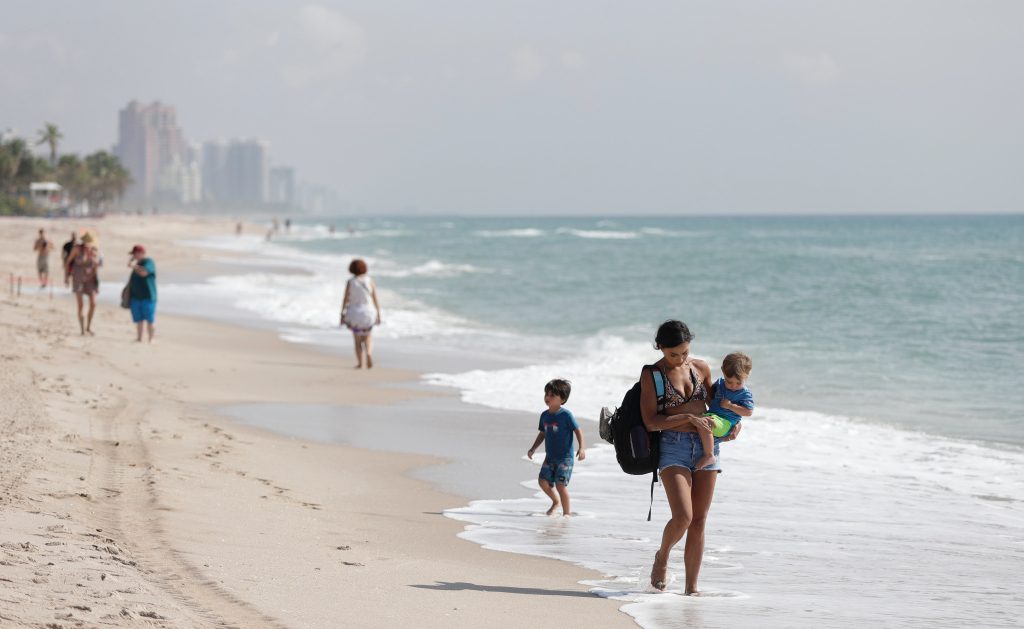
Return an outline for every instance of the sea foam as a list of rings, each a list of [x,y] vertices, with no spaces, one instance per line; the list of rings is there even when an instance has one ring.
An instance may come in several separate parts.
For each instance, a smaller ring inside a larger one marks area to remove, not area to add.
[[[562,559],[595,570],[603,576],[586,582],[595,594],[623,601],[623,609],[645,627],[848,627],[1011,626],[1024,610],[1024,599],[1013,580],[1024,554],[1019,541],[1024,535],[1024,456],[1020,451],[1003,450],[818,414],[761,408],[736,441],[721,445],[724,472],[719,477],[709,520],[700,586],[707,598],[682,597],[682,548],[671,556],[669,593],[654,593],[648,585],[650,566],[669,512],[662,487],[656,487],[653,522],[646,522],[650,477],[627,476],[618,468],[612,448],[603,442],[589,447],[586,460],[577,463],[570,486],[573,507],[583,518],[538,517],[549,504],[539,491],[530,499],[476,501],[445,514],[468,524],[461,536],[491,549]],[[522,484],[536,487],[533,478]]]

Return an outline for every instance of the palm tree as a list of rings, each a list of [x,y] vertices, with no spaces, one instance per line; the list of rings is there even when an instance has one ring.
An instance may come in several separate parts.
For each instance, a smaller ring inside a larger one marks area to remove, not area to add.
[[[50,151],[50,166],[55,168],[57,160],[57,146],[59,141],[64,138],[57,125],[52,123],[45,123],[44,128],[39,131],[39,138],[36,145],[47,144]]]
[[[21,138],[14,138],[4,143],[0,148],[0,191],[5,191],[12,194],[17,186],[17,177],[22,168],[22,163],[29,155],[26,143]]]
[[[102,208],[106,203],[120,198],[132,181],[130,173],[121,163],[117,157],[105,151],[99,151],[85,157],[84,163],[87,174],[87,181],[85,197],[89,202],[91,207]]]
[[[84,198],[87,192],[89,175],[85,165],[76,154],[65,154],[60,156],[56,170],[56,180],[63,187],[70,197],[77,200]]]

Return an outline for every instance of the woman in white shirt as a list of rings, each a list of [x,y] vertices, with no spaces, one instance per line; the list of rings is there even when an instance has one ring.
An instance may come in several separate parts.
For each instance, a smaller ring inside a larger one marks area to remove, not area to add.
[[[380,308],[375,284],[367,274],[368,269],[365,260],[355,259],[350,263],[349,271],[354,276],[348,280],[341,309],[340,324],[349,328],[353,332],[357,362],[356,369],[363,368],[364,354],[367,368],[373,368],[371,328],[381,323]]]

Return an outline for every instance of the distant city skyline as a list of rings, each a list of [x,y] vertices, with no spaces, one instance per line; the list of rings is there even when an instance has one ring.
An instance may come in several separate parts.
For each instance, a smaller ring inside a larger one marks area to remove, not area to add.
[[[240,209],[261,210],[270,205],[286,210],[294,208],[297,200],[294,168],[282,165],[272,167],[268,142],[257,138],[237,138],[225,141],[221,139],[189,143],[185,131],[177,124],[177,111],[174,105],[158,102],[146,104],[133,100],[118,112],[118,139],[113,151],[132,175],[133,181],[123,199],[128,204],[170,204],[174,206],[232,210]]]
[[[213,138],[261,138],[273,146],[273,165],[290,165],[301,179],[338,192],[329,206],[356,212],[477,214],[956,213],[1024,211],[1024,184],[1018,174],[1024,155],[1023,3],[992,0],[915,2],[652,2],[637,6],[599,0],[422,3],[328,2],[79,2],[48,0],[11,5],[0,25],[0,71],[8,97],[0,105],[0,125],[31,137],[46,121],[61,125],[62,150],[85,152],[117,143],[117,111],[132,100],[175,104],[178,124],[193,144]],[[191,176],[184,165],[173,178],[181,183]]]

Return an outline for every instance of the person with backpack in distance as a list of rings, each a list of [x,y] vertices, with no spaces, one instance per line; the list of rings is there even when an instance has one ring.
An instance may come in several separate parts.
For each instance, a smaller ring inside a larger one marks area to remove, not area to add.
[[[697,431],[701,428],[713,430],[713,419],[705,416],[711,383],[711,372],[707,362],[690,356],[690,344],[694,337],[684,322],[669,319],[658,328],[654,347],[662,352],[662,359],[642,369],[640,380],[640,410],[645,428],[652,433],[661,433],[657,466],[671,511],[671,518],[664,528],[660,547],[655,556],[650,578],[651,586],[663,591],[667,584],[669,555],[674,546],[684,538],[685,595],[699,595],[697,580],[703,557],[705,524],[713,497],[717,475],[721,471],[717,442],[713,448],[714,462],[702,468],[698,464],[706,454]],[[738,436],[742,424],[738,423],[722,441],[730,441]]]
[[[551,516],[561,503],[563,516],[572,516],[569,493],[567,488],[572,474],[574,462],[573,443],[574,434],[579,444],[578,457],[581,461],[585,459],[585,449],[582,433],[574,416],[569,410],[563,407],[571,392],[571,385],[567,380],[555,379],[546,384],[544,390],[544,401],[548,409],[541,413],[536,439],[526,455],[532,460],[534,453],[541,443],[545,443],[545,458],[539,474],[538,483],[543,492],[551,499],[552,503],[546,514]]]

